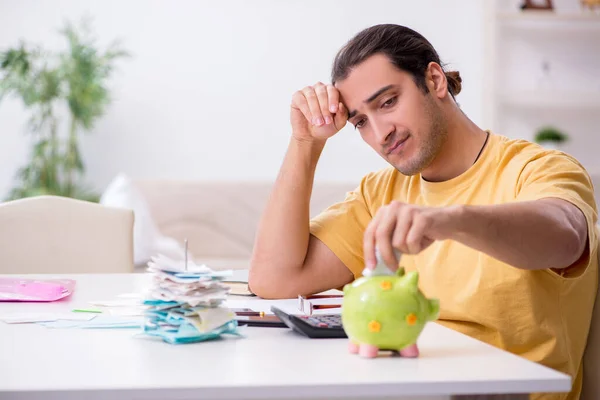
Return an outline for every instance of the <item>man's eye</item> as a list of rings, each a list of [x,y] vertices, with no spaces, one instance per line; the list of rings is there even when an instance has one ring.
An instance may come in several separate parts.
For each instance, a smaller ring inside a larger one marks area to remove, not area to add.
[[[383,103],[382,107],[388,107],[394,104],[396,100],[397,97],[393,97],[387,100],[387,101]]]

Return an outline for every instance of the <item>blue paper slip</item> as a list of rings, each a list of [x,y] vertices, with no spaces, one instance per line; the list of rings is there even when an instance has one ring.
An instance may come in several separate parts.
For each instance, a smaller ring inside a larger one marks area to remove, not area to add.
[[[192,325],[184,323],[178,326],[167,327],[163,327],[156,325],[146,324],[144,328],[144,335],[160,337],[164,341],[170,344],[181,344],[199,342],[212,340],[220,338],[223,334],[229,334],[237,336],[242,336],[237,329],[237,322],[233,320],[217,328],[205,333],[201,333]]]

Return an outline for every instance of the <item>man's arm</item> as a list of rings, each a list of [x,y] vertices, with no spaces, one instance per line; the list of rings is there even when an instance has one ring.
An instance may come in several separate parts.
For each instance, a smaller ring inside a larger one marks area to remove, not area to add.
[[[339,100],[337,89],[319,83],[313,87],[305,88],[294,95],[291,108],[292,137],[280,171],[258,227],[250,268],[249,285],[253,292],[262,298],[289,298],[342,286],[352,280],[353,274],[328,247],[310,233],[309,207],[315,172],[318,161],[327,139],[335,134],[347,123],[347,112]]]
[[[581,258],[588,241],[587,221],[580,209],[571,203],[557,198],[545,198],[536,200],[494,205],[460,205],[436,208],[418,207],[395,202],[381,208],[365,235],[365,254],[368,265],[373,265],[375,245],[379,248],[386,263],[391,268],[398,264],[391,249],[394,247],[405,253],[415,254],[420,252],[437,240],[454,240],[515,267],[529,270],[544,269],[562,269],[572,265]]]
[[[588,229],[586,219],[581,210],[571,203],[557,198],[547,198],[532,201],[486,206],[459,206],[456,229],[449,237],[470,247],[483,252],[514,267],[531,270],[542,269],[562,269],[570,266],[580,259],[586,248],[588,241]]]
[[[250,269],[249,284],[252,291],[259,296],[265,298],[289,298],[342,286],[352,280],[352,274],[327,246],[309,233],[309,208],[315,170],[319,156],[324,145],[292,140],[258,228]]]

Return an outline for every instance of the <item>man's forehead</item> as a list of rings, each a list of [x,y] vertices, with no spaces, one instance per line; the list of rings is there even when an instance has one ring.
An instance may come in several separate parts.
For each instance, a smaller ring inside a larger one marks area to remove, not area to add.
[[[401,90],[402,86],[402,81],[397,79],[395,80],[383,80],[374,82],[371,84],[366,84],[359,88],[354,88],[341,85],[338,88],[340,95],[340,101],[342,102],[349,112],[349,118],[352,118],[356,114],[374,102],[379,98],[389,92],[395,90]]]
[[[368,60],[354,68],[344,80],[335,83],[335,87],[339,90],[341,102],[350,110],[360,109],[366,105],[365,102],[383,88],[390,87],[401,87],[406,80],[410,78],[407,73],[396,68],[385,58],[385,62],[378,61],[369,63]]]

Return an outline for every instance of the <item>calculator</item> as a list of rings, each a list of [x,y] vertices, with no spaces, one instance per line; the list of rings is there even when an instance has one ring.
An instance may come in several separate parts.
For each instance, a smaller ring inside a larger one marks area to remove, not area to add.
[[[348,338],[342,325],[341,315],[337,314],[321,314],[308,316],[306,315],[296,315],[287,313],[273,305],[270,310],[287,326],[293,330],[310,338]]]

